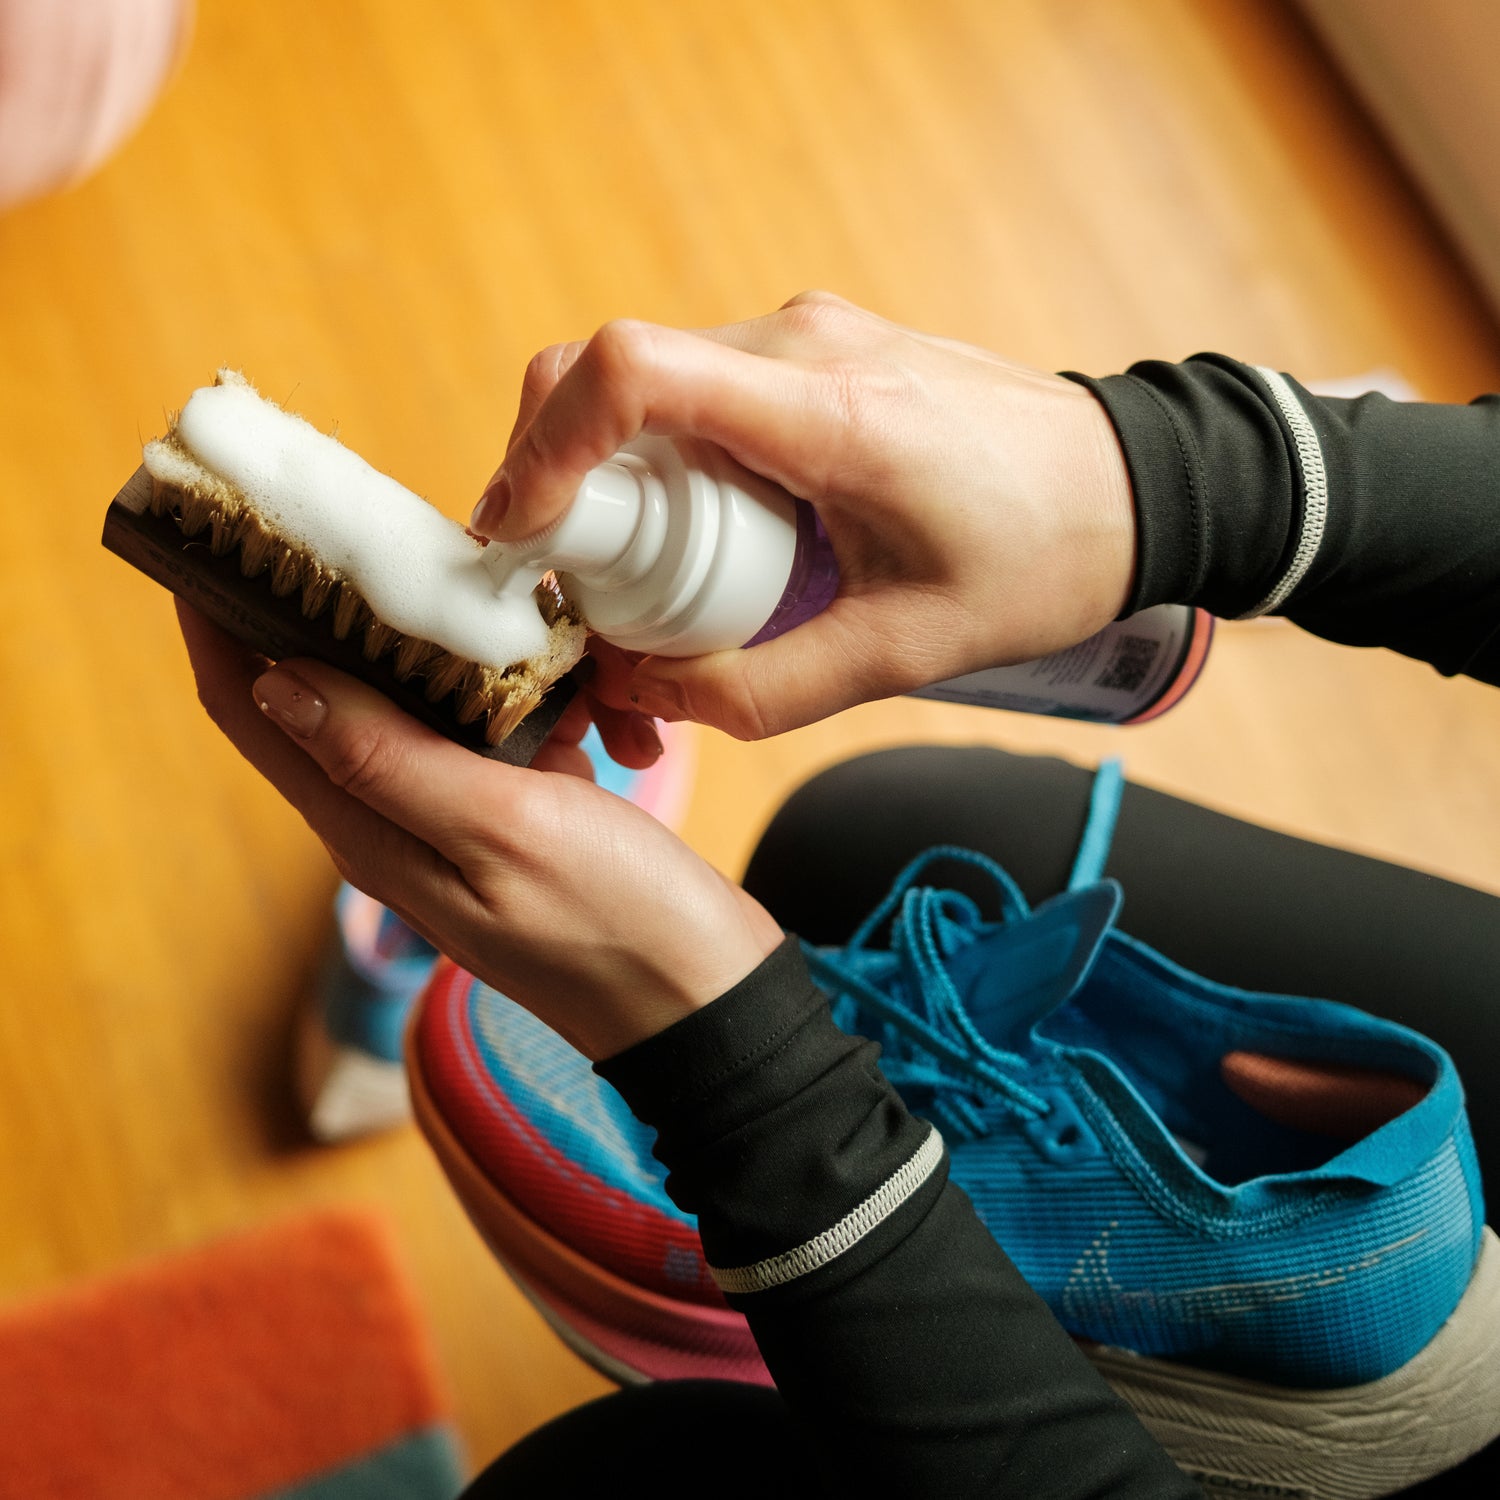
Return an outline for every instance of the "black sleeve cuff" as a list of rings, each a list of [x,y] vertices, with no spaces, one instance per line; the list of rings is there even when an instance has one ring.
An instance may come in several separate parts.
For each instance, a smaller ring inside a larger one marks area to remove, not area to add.
[[[1069,374],[1102,402],[1119,436],[1134,492],[1139,566],[1125,615],[1162,602],[1199,605],[1224,618],[1273,611],[1328,639],[1355,646],[1382,645],[1433,664],[1441,672],[1500,682],[1500,398],[1484,397],[1466,407],[1390,401],[1377,393],[1349,400],[1317,397],[1292,380],[1213,354],[1200,354],[1179,365],[1149,360],[1104,380]]]
[[[1094,379],[1069,372],[1068,377],[1086,386],[1104,406],[1121,440],[1136,506],[1138,563],[1135,584],[1124,615],[1162,603],[1192,603],[1228,619],[1255,609],[1288,562],[1305,498],[1294,440],[1286,422],[1248,368],[1214,356],[1198,356],[1180,366],[1156,360],[1135,364],[1127,374]]]
[[[596,1071],[619,1091],[637,1117],[657,1130],[656,1156],[668,1167],[667,1192],[683,1210],[697,1214],[706,1257],[716,1269],[742,1267],[786,1252],[822,1234],[910,1161],[932,1128],[911,1116],[878,1067],[879,1047],[835,1027],[824,995],[811,981],[796,940],[790,937],[750,975],[714,1003],[612,1059],[596,1064]],[[898,1217],[921,1212],[942,1187],[946,1170],[938,1170]],[[881,1235],[854,1258],[840,1257],[839,1274],[851,1274],[886,1237]]]

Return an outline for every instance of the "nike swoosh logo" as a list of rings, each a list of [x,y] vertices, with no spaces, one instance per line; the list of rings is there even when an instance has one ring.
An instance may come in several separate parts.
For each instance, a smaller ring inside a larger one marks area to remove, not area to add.
[[[1310,1294],[1344,1284],[1422,1239],[1428,1231],[1420,1230],[1344,1264],[1265,1279],[1219,1282],[1184,1288],[1125,1288],[1115,1279],[1109,1264],[1111,1239],[1118,1227],[1117,1220],[1106,1227],[1072,1267],[1061,1296],[1064,1314],[1097,1338],[1105,1325],[1126,1321],[1133,1323],[1200,1324],[1239,1317],[1300,1300]]]

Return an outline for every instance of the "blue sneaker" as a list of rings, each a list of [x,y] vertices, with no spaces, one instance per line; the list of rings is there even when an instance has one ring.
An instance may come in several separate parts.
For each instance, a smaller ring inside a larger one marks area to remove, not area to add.
[[[807,951],[815,977],[833,993],[838,1024],[882,1043],[884,1071],[914,1110],[939,1126],[951,1150],[951,1175],[1025,1277],[1177,1459],[1211,1490],[1291,1495],[1383,1496],[1452,1466],[1500,1435],[1500,1246],[1484,1225],[1478,1173],[1458,1079],[1448,1055],[1421,1035],[1339,1004],[1240,991],[1196,976],[1115,929],[1119,887],[1098,879],[1121,786],[1117,767],[1097,781],[1091,825],[1068,891],[1032,911],[1001,868],[971,851],[938,848],[918,858],[845,948]],[[971,899],[931,883],[953,861],[978,870],[993,884],[1000,921],[987,921]]]

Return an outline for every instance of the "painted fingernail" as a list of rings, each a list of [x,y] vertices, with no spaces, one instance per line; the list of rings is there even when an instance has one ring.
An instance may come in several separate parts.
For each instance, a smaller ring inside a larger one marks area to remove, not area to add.
[[[471,530],[486,535],[492,534],[502,524],[509,507],[511,495],[510,481],[503,471],[496,472],[475,508],[469,523]]]
[[[275,668],[256,679],[252,689],[256,702],[264,714],[295,736],[305,739],[311,737],[321,725],[327,713],[327,704],[308,683],[293,672],[283,668]]]
[[[647,717],[637,716],[630,719],[630,734],[635,747],[639,753],[653,761],[661,756],[664,747],[654,721]]]

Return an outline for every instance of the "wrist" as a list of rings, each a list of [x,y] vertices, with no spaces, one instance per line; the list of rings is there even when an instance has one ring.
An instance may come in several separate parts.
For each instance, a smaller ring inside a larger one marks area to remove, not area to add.
[[[595,1062],[607,1061],[668,1030],[736,989],[785,943],[786,934],[758,905],[729,934],[722,929],[708,933],[711,942],[671,969],[649,972],[628,988],[617,989],[611,1002],[585,1018],[570,1041]]]
[[[1121,585],[1121,597],[1110,620],[1178,596],[1160,593],[1152,585],[1152,572],[1160,572],[1160,560],[1153,558],[1141,511],[1141,497],[1136,490],[1140,468],[1122,433],[1122,401],[1150,429],[1159,444],[1172,447],[1181,458],[1181,443],[1161,409],[1127,377],[1096,378],[1070,371],[1062,373],[1078,392],[1080,410],[1088,413],[1095,484],[1108,533],[1113,539],[1109,550],[1114,562],[1105,570],[1115,586]],[[1155,490],[1147,497],[1156,504]]]
[[[1095,562],[1094,574],[1104,623],[1121,617],[1133,592],[1137,566],[1138,524],[1134,493],[1126,458],[1117,432],[1104,405],[1085,387],[1074,387],[1077,394],[1079,459],[1087,477],[1083,490],[1088,510],[1085,518]]]

